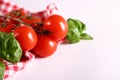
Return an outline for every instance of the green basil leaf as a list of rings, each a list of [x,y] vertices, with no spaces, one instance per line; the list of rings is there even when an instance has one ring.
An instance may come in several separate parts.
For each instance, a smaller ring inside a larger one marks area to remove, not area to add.
[[[0,63],[0,80],[3,80],[5,68],[5,66],[1,61]]]
[[[80,39],[83,40],[92,40],[93,38],[89,35],[86,33],[81,33],[80,35]]]
[[[86,25],[82,22],[81,21],[76,19],[76,20],[73,21],[76,23],[76,27],[77,27],[80,33],[82,33],[85,29],[86,31]]]
[[[0,32],[0,56],[1,58],[13,63],[15,63],[19,62],[22,56],[22,50],[19,43],[18,42],[15,38],[13,33],[10,33]]]
[[[68,19],[67,23],[68,21],[68,27],[69,25],[68,29],[67,38],[68,39],[70,43],[75,43],[80,41],[80,33],[77,27],[76,28],[76,23],[73,21],[75,20],[69,19]]]
[[[86,25],[82,22],[80,20],[76,19],[69,18],[67,21],[68,25],[68,32],[66,37],[70,43],[76,43],[80,41],[81,39],[84,40],[92,40],[93,38],[89,35],[85,33],[83,33],[86,29]]]

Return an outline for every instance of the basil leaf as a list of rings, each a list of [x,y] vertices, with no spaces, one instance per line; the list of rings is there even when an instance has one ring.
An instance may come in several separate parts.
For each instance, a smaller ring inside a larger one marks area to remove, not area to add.
[[[80,39],[85,40],[92,40],[93,38],[89,35],[86,33],[81,33],[80,35]]]
[[[76,19],[76,20],[73,21],[76,23],[76,27],[77,27],[80,33],[82,33],[85,29],[86,31],[86,25],[82,22],[81,21]]]
[[[3,80],[5,68],[5,66],[1,61],[0,63],[0,80]]]
[[[76,28],[76,23],[73,21],[75,20],[69,19],[68,19],[67,23],[68,21],[68,27],[69,25],[68,29],[67,38],[68,39],[70,43],[75,43],[80,41],[80,33],[77,27]]]
[[[67,21],[68,25],[68,32],[66,36],[66,37],[70,43],[76,43],[80,41],[81,39],[84,40],[92,40],[93,38],[89,35],[85,33],[83,33],[86,29],[86,25],[82,22],[80,20],[76,19],[69,18]]]
[[[22,50],[18,42],[15,38],[13,33],[8,33],[0,32],[0,56],[1,58],[13,63],[15,63],[19,62],[22,56]]]

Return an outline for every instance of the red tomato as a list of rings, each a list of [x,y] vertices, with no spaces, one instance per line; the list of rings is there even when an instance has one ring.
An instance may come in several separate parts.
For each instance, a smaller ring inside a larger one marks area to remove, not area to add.
[[[17,28],[16,28],[14,32],[16,38],[20,44],[21,47],[23,51],[28,50],[30,50],[34,48],[37,42],[37,37],[36,33],[31,27],[25,26],[21,26]]]
[[[5,19],[5,17],[4,16],[0,16],[0,31],[6,32],[5,31],[5,29],[3,25],[5,25],[3,23]]]
[[[18,27],[14,24],[8,24],[10,25],[6,26],[5,31],[6,32],[12,32]]]
[[[5,18],[5,16],[0,16],[0,24],[4,22]]]
[[[1,27],[0,26],[0,31],[5,32],[5,29]]]
[[[62,16],[58,15],[51,15],[53,16],[49,16],[44,22],[44,29],[48,31],[49,31],[50,34],[48,35],[55,40],[59,40],[65,37],[68,31],[68,25],[66,21]]]
[[[40,20],[42,19],[33,15],[29,15],[31,16],[25,16],[22,18],[22,22],[23,21],[28,24],[33,25],[33,24],[43,22]]]
[[[38,37],[38,41],[36,46],[34,47],[33,51],[37,56],[42,57],[47,57],[51,55],[56,51],[57,45],[56,41],[52,39],[45,35],[39,35]]]
[[[25,14],[24,10],[20,9],[21,10],[13,10],[6,15],[8,15],[14,18],[19,18],[25,15]]]

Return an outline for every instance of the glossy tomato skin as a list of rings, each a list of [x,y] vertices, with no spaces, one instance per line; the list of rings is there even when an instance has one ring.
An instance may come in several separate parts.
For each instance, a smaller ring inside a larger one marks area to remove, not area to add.
[[[42,22],[41,18],[37,17],[33,15],[29,16],[26,16],[22,18],[22,21],[28,24],[33,24]]]
[[[18,27],[14,24],[10,24],[6,26],[5,31],[5,32],[10,33],[8,32],[12,32]]]
[[[37,42],[37,35],[35,31],[30,27],[26,26],[21,26],[17,28],[16,28],[14,32],[16,38],[20,44],[21,47],[23,51],[28,50],[30,50],[34,48]]]
[[[0,26],[0,31],[5,32],[5,29],[1,27]]]
[[[55,40],[57,41],[63,39],[66,35],[68,31],[68,26],[67,22],[62,16],[58,15],[52,15],[48,17],[44,22],[44,29],[49,31],[50,32],[49,36]]]
[[[51,55],[56,51],[57,47],[57,42],[56,41],[52,39],[47,36],[43,35],[39,35],[38,37],[38,41],[37,44],[32,51],[35,53],[33,54],[35,54],[39,57],[47,57]]]

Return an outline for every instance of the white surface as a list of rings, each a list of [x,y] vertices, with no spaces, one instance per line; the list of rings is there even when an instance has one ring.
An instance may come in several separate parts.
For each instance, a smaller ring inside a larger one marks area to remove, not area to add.
[[[59,45],[55,54],[47,58],[33,60],[24,70],[18,72],[13,76],[7,79],[8,80],[120,80],[120,35],[120,8],[119,10],[120,4],[120,0],[11,0],[11,1],[23,6],[27,9],[29,10],[38,11],[44,9],[47,4],[54,2],[59,6],[59,13],[65,17],[66,19],[70,17],[79,19],[85,23],[86,23],[87,27],[87,28],[86,32],[92,35],[94,39],[95,40],[89,41],[82,41],[76,44],[68,45]]]

